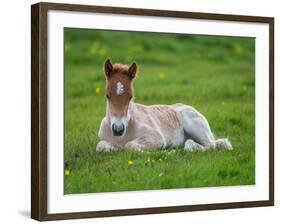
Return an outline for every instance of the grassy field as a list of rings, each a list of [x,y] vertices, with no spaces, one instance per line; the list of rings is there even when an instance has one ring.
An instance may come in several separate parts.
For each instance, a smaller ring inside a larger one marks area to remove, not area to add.
[[[185,35],[175,35],[144,33],[101,31],[76,29],[65,29],[65,190],[65,194],[79,193],[158,189],[220,186],[235,185],[247,185],[255,183],[255,69],[255,44],[253,38],[225,37]],[[100,123],[105,114],[105,103],[104,90],[105,82],[102,69],[103,61],[109,57],[113,62],[128,63],[137,62],[139,67],[139,75],[135,83],[135,102],[145,104],[171,104],[179,102],[193,106],[206,116],[216,137],[228,137],[233,145],[234,151],[185,152],[181,148],[175,149],[158,150],[148,153],[129,152],[122,150],[110,153],[96,153],[95,148],[99,140],[97,135]]]

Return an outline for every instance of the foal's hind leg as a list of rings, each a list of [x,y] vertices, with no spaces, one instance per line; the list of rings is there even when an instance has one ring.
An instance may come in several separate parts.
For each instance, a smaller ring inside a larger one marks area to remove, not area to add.
[[[216,146],[215,140],[210,128],[208,122],[205,117],[192,107],[188,106],[181,106],[176,109],[180,120],[184,129],[185,132],[188,137],[188,139],[185,143],[185,148],[183,149],[190,151],[196,150],[200,151],[204,151],[208,149],[214,149]]]

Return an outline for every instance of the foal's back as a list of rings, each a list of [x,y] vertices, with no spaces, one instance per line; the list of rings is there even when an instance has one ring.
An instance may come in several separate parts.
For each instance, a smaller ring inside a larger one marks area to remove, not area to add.
[[[139,104],[135,104],[135,109],[136,107],[137,112],[135,113],[140,123],[145,122],[150,125],[158,131],[162,133],[166,140],[167,145],[178,145],[183,143],[184,139],[184,131],[180,120],[178,115],[177,108],[184,104],[164,105],[152,105],[148,106]]]

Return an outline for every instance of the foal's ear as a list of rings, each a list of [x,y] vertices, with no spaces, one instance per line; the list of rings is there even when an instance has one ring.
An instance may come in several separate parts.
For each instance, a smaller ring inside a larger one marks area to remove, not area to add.
[[[110,60],[111,59],[107,59],[104,64],[104,72],[107,78],[109,78],[112,72],[113,68],[113,66]]]
[[[128,70],[128,74],[131,79],[134,79],[136,75],[137,71],[137,65],[134,61],[131,66],[130,66]]]

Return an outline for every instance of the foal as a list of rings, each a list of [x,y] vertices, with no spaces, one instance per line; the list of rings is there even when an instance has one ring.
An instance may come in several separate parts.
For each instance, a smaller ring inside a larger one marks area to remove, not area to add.
[[[196,150],[203,151],[210,149],[232,149],[231,143],[226,139],[219,139],[215,140],[210,128],[208,122],[204,116],[192,107],[180,103],[172,105],[156,105],[148,106],[139,104],[132,102],[133,94],[133,87],[132,83],[137,73],[137,67],[136,62],[129,66],[120,64],[112,64],[108,58],[104,64],[104,70],[106,81],[106,96],[107,100],[106,115],[101,122],[99,133],[100,141],[96,147],[96,151],[110,151],[115,150],[119,147],[123,147],[127,149],[139,151],[160,148],[164,148],[168,146],[175,146],[184,145],[184,150],[191,151]]]

